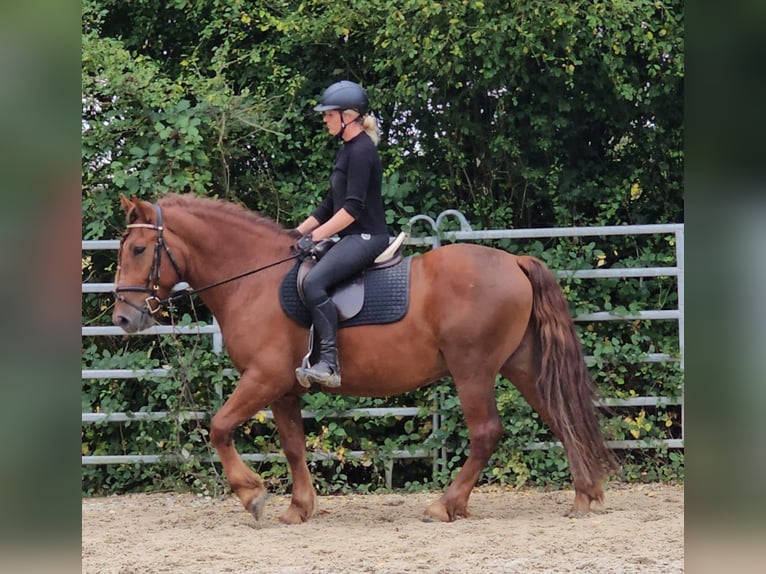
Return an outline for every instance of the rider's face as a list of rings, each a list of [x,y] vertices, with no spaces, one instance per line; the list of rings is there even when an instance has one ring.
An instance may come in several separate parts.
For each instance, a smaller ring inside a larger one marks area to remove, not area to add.
[[[341,112],[338,110],[329,110],[324,112],[323,116],[323,120],[329,133],[334,136],[339,134],[341,129]]]

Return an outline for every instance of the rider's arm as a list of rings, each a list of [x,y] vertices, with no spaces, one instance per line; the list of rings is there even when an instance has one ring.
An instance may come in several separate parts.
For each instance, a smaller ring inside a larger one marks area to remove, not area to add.
[[[346,228],[356,220],[345,208],[342,208],[337,212],[327,221],[323,224],[313,229],[312,238],[315,241],[320,241],[332,236]]]
[[[312,215],[295,228],[301,235],[305,235],[311,232],[318,227],[319,227],[320,223],[317,218]]]

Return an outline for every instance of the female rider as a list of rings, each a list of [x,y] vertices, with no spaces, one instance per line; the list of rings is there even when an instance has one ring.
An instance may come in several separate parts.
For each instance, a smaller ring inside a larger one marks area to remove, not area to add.
[[[332,388],[339,387],[341,382],[337,346],[338,317],[336,307],[327,293],[333,286],[366,268],[389,244],[389,233],[386,225],[381,191],[382,179],[382,168],[377,146],[379,135],[377,120],[369,111],[368,93],[359,84],[349,81],[341,81],[331,85],[325,90],[315,111],[323,112],[323,120],[330,135],[340,138],[344,142],[337,153],[330,178],[330,187],[324,199],[296,229],[302,236],[297,245],[297,250],[304,255],[311,253],[316,243],[337,234],[340,238],[318,262],[304,280],[303,289],[314,327],[314,340],[319,342],[319,361],[307,368],[300,368],[295,372],[306,380]]]

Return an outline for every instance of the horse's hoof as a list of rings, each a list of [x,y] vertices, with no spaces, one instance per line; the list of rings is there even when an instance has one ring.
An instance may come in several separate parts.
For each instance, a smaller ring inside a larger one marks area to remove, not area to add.
[[[262,518],[263,513],[268,497],[268,493],[269,492],[265,491],[260,494],[252,501],[249,503],[248,510],[257,522]]]
[[[278,517],[279,522],[286,525],[295,525],[304,523],[309,518],[304,516],[298,511],[289,510],[285,512],[285,513]]]
[[[438,502],[434,502],[424,511],[424,515],[422,519],[425,522],[452,522],[453,520],[449,514],[445,506]]]
[[[573,518],[582,518],[591,513],[591,502],[593,499],[587,495],[581,493],[577,493],[573,504],[569,511],[565,515],[566,517]]]
[[[566,514],[565,512],[565,517],[570,518],[583,518],[587,516],[590,512],[590,510],[583,510],[572,508]]]

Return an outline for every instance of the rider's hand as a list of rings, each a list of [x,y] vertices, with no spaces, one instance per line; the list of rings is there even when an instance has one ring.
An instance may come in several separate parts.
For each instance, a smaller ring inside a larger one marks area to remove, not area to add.
[[[299,257],[304,258],[312,255],[317,244],[312,238],[310,234],[306,234],[308,235],[303,235],[293,247],[293,252],[297,254]]]

